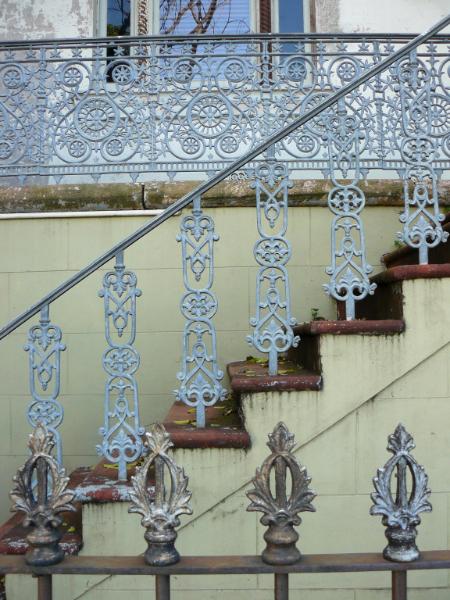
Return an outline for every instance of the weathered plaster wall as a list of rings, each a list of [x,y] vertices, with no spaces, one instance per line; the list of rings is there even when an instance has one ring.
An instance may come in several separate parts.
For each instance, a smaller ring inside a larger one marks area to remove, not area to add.
[[[446,16],[449,10],[448,0],[318,0],[311,0],[315,14],[316,28],[317,32],[357,32],[361,33],[378,32],[417,33],[423,32],[440,19]]]
[[[94,22],[94,0],[0,0],[0,40],[12,40],[50,38],[73,37],[92,37]]]

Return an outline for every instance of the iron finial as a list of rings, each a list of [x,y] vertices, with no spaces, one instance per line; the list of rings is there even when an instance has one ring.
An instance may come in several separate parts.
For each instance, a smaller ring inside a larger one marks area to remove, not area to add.
[[[301,555],[295,544],[299,537],[294,527],[302,523],[298,513],[304,511],[315,511],[312,501],[316,495],[309,487],[311,480],[307,473],[306,467],[300,465],[292,452],[294,445],[294,435],[290,433],[285,424],[280,421],[269,436],[268,447],[272,450],[272,454],[266,458],[261,467],[257,469],[255,477],[252,481],[255,488],[246,493],[252,504],[248,505],[247,511],[258,511],[264,513],[259,522],[269,527],[264,536],[267,545],[262,554],[262,558],[266,563],[284,565],[291,564],[300,559]],[[290,473],[292,482],[291,495],[287,496],[287,469]],[[275,494],[271,491],[271,470],[275,472]]]
[[[183,468],[177,465],[167,452],[173,445],[163,425],[158,423],[152,425],[149,432],[145,434],[148,453],[143,465],[136,469],[136,474],[131,478],[133,489],[130,493],[132,504],[129,509],[129,513],[138,513],[142,515],[141,523],[147,529],[145,536],[148,546],[144,558],[149,565],[162,566],[173,564],[179,561],[180,557],[174,545],[177,537],[176,527],[180,525],[179,516],[183,514],[193,514],[190,505],[191,492],[187,490],[188,480]],[[154,464],[154,494],[149,485],[149,475],[150,469]],[[165,469],[167,469],[170,479],[169,490],[166,486]]]
[[[419,516],[420,512],[429,512],[433,509],[428,499],[431,492],[428,486],[428,477],[423,467],[411,456],[410,452],[415,446],[413,438],[406,430],[403,425],[399,423],[394,433],[389,436],[387,450],[393,454],[384,467],[377,469],[377,476],[373,478],[375,492],[371,494],[371,498],[374,503],[370,510],[371,515],[383,515],[382,522],[386,529],[385,534],[389,542],[383,552],[383,556],[390,561],[409,562],[419,558],[419,551],[415,542],[417,534],[416,526],[420,524],[421,520]],[[391,489],[392,477],[395,471],[396,478],[396,492],[392,493]],[[411,476],[411,492],[407,487],[407,476]]]
[[[59,544],[62,534],[60,527],[62,520],[58,513],[76,510],[71,503],[75,494],[67,489],[69,479],[65,474],[65,469],[59,466],[57,460],[51,455],[55,442],[53,431],[49,431],[43,423],[39,422],[30,436],[28,445],[31,453],[24,465],[18,471],[13,480],[14,486],[10,494],[13,505],[11,510],[15,512],[20,511],[24,512],[26,516],[23,522],[24,527],[32,529],[27,538],[30,547],[25,557],[27,564],[35,566],[47,566],[61,562],[64,557],[64,552]]]

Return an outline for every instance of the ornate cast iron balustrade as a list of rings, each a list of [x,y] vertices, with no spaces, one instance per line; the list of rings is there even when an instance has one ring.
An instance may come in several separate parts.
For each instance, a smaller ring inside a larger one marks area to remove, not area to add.
[[[194,200],[191,214],[183,217],[180,228],[181,232],[176,239],[181,242],[184,286],[186,290],[181,300],[181,311],[186,320],[183,335],[183,345],[182,368],[177,376],[180,381],[180,386],[175,392],[176,398],[196,409],[196,427],[205,427],[205,408],[225,398],[227,391],[221,384],[223,373],[218,367],[216,333],[212,320],[217,311],[218,304],[216,296],[212,290],[214,278],[214,243],[220,239],[216,233],[213,219],[203,213],[201,206],[201,197]]]
[[[143,450],[142,436],[145,430],[140,426],[138,394],[138,388],[135,375],[140,363],[140,356],[134,346],[136,334],[136,300],[142,293],[137,287],[136,273],[126,270],[122,251],[116,255],[116,263],[113,271],[106,272],[103,279],[103,289],[98,293],[104,300],[105,324],[105,336],[109,347],[103,354],[103,367],[107,374],[105,389],[104,424],[99,431],[103,438],[102,443],[97,446],[97,452],[113,463],[118,463],[118,480],[127,480],[127,465],[139,459]]]
[[[141,173],[158,172],[172,177],[178,172],[211,172],[224,167],[273,133],[392,54],[408,41],[408,36],[384,35],[316,35],[164,38],[160,37],[7,43],[0,43],[0,176],[18,176],[23,182],[28,175],[51,175],[58,181],[65,175],[92,176],[96,181],[101,175],[123,173],[135,180]],[[404,169],[410,144],[405,148],[405,136],[427,141],[420,162],[431,180],[430,165],[438,170],[450,164],[448,45],[450,37],[442,35],[419,47],[412,60],[378,75],[348,97],[346,104],[349,117],[357,117],[364,136],[359,143],[360,169]],[[318,118],[286,137],[277,148],[278,159],[291,162],[291,169],[316,170],[329,169],[329,141]],[[408,157],[409,171],[404,177],[417,176],[417,158],[412,166]]]
[[[60,389],[61,367],[61,352],[67,348],[62,342],[62,331],[58,326],[51,323],[49,313],[49,305],[45,305],[40,314],[39,324],[31,327],[28,334],[28,342],[25,346],[25,350],[29,353],[29,383],[32,400],[27,411],[27,421],[34,429],[40,424],[46,427],[53,437],[52,446],[55,452],[55,457],[59,465],[62,466],[62,446],[61,437],[58,429],[64,418],[64,408],[58,400]]]

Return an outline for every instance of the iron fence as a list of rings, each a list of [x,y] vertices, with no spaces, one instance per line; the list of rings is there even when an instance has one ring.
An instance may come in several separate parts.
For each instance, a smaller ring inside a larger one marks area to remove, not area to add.
[[[283,423],[278,423],[269,437],[268,446],[271,452],[252,479],[253,488],[246,492],[250,502],[247,510],[262,512],[261,522],[267,529],[264,535],[266,546],[261,556],[191,556],[181,558],[175,546],[181,514],[192,514],[187,476],[182,467],[176,464],[170,454],[171,440],[163,426],[155,423],[146,434],[147,455],[142,465],[136,468],[132,481],[129,513],[140,513],[148,548],[143,556],[65,556],[60,546],[62,513],[73,508],[74,491],[68,489],[68,478],[51,454],[55,436],[39,423],[29,441],[30,457],[14,478],[14,487],[11,495],[13,510],[25,512],[24,525],[30,530],[27,539],[29,548],[25,556],[0,556],[0,574],[29,574],[38,578],[38,600],[52,600],[52,575],[154,575],[156,600],[171,600],[170,579],[172,575],[241,574],[274,574],[274,600],[289,600],[289,574],[390,571],[392,575],[392,600],[407,600],[407,574],[409,570],[446,569],[450,567],[450,550],[419,552],[416,544],[417,527],[420,523],[420,513],[432,510],[427,475],[411,454],[415,442],[401,423],[388,439],[388,450],[392,456],[373,479],[375,491],[372,495],[371,515],[382,515],[388,543],[383,553],[301,555],[297,543],[299,536],[295,528],[301,523],[300,512],[315,511],[313,502],[316,495],[310,486],[311,478],[295,456],[294,437]]]

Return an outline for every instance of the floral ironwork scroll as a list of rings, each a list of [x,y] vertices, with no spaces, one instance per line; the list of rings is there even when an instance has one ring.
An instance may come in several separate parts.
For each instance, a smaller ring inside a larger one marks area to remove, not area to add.
[[[61,513],[75,510],[72,504],[74,493],[67,489],[69,479],[65,474],[65,469],[61,467],[52,455],[55,440],[54,433],[46,428],[45,423],[39,422],[29,437],[30,456],[14,478],[14,486],[10,494],[13,505],[12,510],[24,512],[26,516],[23,522],[24,527],[31,530],[26,539],[30,547],[26,554],[25,559],[28,564],[41,567],[56,564],[63,560],[64,552],[59,544],[62,534],[60,528],[63,521]]]
[[[367,262],[364,230],[361,213],[365,205],[365,196],[359,185],[362,175],[360,165],[360,157],[366,143],[364,121],[346,104],[345,100],[340,100],[335,110],[330,110],[324,117],[316,119],[316,127],[323,130],[323,134],[328,143],[329,163],[329,172],[333,186],[328,196],[328,204],[333,214],[331,230],[331,242],[332,264],[325,270],[330,277],[330,283],[324,285],[325,291],[338,301],[345,302],[347,320],[355,319],[355,302],[363,299],[369,294],[373,294],[376,287],[368,278],[373,269]]]
[[[108,347],[102,357],[103,367],[107,374],[105,389],[104,424],[99,431],[103,438],[101,444],[97,446],[97,451],[109,461],[118,464],[118,480],[127,480],[127,465],[139,459],[143,450],[143,443],[141,437],[145,431],[140,425],[137,381],[135,375],[140,363],[140,356],[134,346],[136,334],[136,300],[142,293],[137,287],[137,279],[134,272],[126,270],[123,259],[123,253],[117,253],[114,270],[106,273],[103,279],[103,289],[98,293],[104,300],[105,322],[105,334]]]
[[[295,444],[294,435],[290,433],[285,424],[280,421],[269,436],[268,446],[272,452],[257,471],[253,481],[254,489],[248,491],[247,496],[252,501],[246,510],[263,512],[260,522],[268,528],[264,536],[267,545],[262,554],[262,558],[267,564],[289,565],[300,559],[301,555],[295,544],[299,537],[294,527],[302,523],[298,513],[304,511],[316,511],[312,503],[316,495],[309,487],[311,479],[308,475],[305,467],[300,465],[292,452]],[[272,472],[275,476],[274,489],[271,480]],[[288,483],[291,479],[290,495],[288,491]]]
[[[290,347],[298,345],[300,338],[294,335],[292,327],[296,324],[296,319],[291,314],[289,278],[286,266],[291,256],[291,246],[286,237],[288,222],[288,191],[292,184],[289,180],[287,166],[272,159],[256,167],[252,186],[256,191],[257,226],[260,237],[254,247],[254,256],[259,266],[256,283],[256,316],[250,320],[250,324],[255,328],[253,333],[246,338],[258,351],[268,354],[268,367],[269,375],[277,375],[279,354],[287,351]]]
[[[47,305],[41,310],[39,324],[31,327],[28,334],[28,343],[24,346],[29,355],[29,384],[32,400],[27,410],[27,420],[34,429],[40,422],[50,431],[53,436],[55,455],[58,464],[62,466],[62,446],[61,437],[58,429],[64,418],[64,409],[58,398],[60,391],[61,367],[61,353],[66,347],[62,342],[62,330],[50,321],[49,306]]]
[[[204,427],[206,422],[205,408],[212,405],[225,398],[227,393],[221,382],[223,375],[217,364],[217,351],[216,332],[212,320],[217,311],[218,301],[212,289],[214,278],[214,243],[220,238],[215,232],[213,219],[202,212],[201,199],[197,198],[194,202],[191,215],[183,216],[177,241],[181,242],[184,286],[186,290],[181,300],[181,311],[186,320],[183,335],[183,345],[182,368],[177,376],[180,381],[180,386],[175,392],[176,398],[188,405],[196,408],[196,427]]]
[[[432,507],[429,501],[430,491],[428,487],[428,477],[423,467],[419,465],[410,452],[415,446],[413,438],[400,423],[393,434],[389,436],[387,450],[393,454],[384,467],[378,469],[377,475],[373,480],[375,492],[371,494],[373,505],[370,510],[371,515],[382,515],[382,522],[386,527],[386,536],[388,540],[388,544],[383,552],[385,558],[393,561],[410,562],[419,558],[419,551],[416,545],[417,527],[421,523],[420,513],[432,511]],[[396,480],[396,493],[391,492],[392,480],[395,472]],[[408,490],[408,480],[412,481]]]
[[[180,524],[179,517],[183,514],[192,514],[190,503],[191,493],[187,490],[188,478],[185,474],[183,468],[177,465],[168,453],[173,444],[163,425],[155,423],[146,434],[146,446],[148,453],[142,466],[136,468],[136,473],[132,478],[133,489],[130,493],[131,505],[129,513],[138,513],[142,515],[141,523],[146,529],[145,538],[149,546],[145,553],[145,559],[148,564],[156,566],[165,566],[178,562],[180,557],[175,547],[175,541],[177,537],[176,529]],[[151,483],[150,470],[154,468],[154,487]]]

